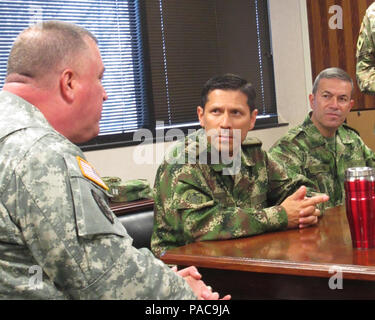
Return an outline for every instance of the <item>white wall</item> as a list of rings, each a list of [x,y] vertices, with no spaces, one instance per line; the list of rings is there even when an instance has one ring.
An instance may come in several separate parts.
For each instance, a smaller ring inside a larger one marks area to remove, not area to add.
[[[269,0],[269,7],[275,78],[277,105],[280,122],[285,122],[289,123],[289,127],[284,127],[272,129],[257,130],[249,133],[249,135],[259,137],[263,142],[263,146],[266,150],[281,136],[290,128],[295,126],[302,122],[306,115],[309,109],[308,104],[308,95],[312,90],[311,68],[306,2],[303,0]]]
[[[289,123],[289,126],[253,131],[248,135],[255,136],[262,140],[265,151],[280,137],[286,133],[288,129],[302,122],[308,111],[308,95],[311,91],[312,86],[307,17],[305,0],[269,0],[270,23],[274,63],[277,105],[280,121]],[[124,180],[141,178],[147,179],[152,186],[161,155],[170,144],[158,143],[145,146],[126,147],[96,151],[84,152],[88,160],[98,171],[101,176],[118,176]],[[147,164],[138,164],[133,158],[135,153],[143,150],[142,157],[149,156]]]

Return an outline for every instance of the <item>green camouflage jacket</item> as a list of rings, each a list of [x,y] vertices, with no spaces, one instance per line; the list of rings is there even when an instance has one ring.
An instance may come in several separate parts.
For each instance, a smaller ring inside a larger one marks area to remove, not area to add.
[[[153,197],[151,188],[147,180],[143,179],[138,179],[123,181],[119,177],[115,177],[111,176],[112,177],[102,177],[102,179],[109,189],[109,193],[111,194],[111,202],[129,202],[138,200],[143,199],[152,199]]]
[[[369,7],[364,15],[358,39],[357,44],[356,59],[357,57],[356,72],[358,85],[361,91],[367,93],[371,94],[375,94],[375,2],[369,6]]]
[[[223,174],[225,165],[221,164],[200,164],[198,151],[194,159],[189,154],[190,150],[198,149],[200,137],[205,136],[205,130],[201,129],[186,137],[184,142],[177,143],[167,155],[157,171],[154,190],[155,198],[155,223],[151,243],[152,251],[157,255],[162,254],[165,250],[197,241],[227,239],[256,235],[264,232],[285,229],[288,222],[285,210],[278,204],[304,183],[300,180],[288,178],[281,167],[269,159],[266,153],[261,148],[261,142],[257,139],[247,139],[242,143],[241,164],[240,172],[234,176]],[[181,158],[185,157],[185,163],[171,163],[170,158],[179,159],[178,153],[181,153]],[[200,152],[210,153],[209,147]]]
[[[165,299],[196,298],[184,279],[172,271],[146,249],[137,250],[132,245],[132,240],[107,205],[107,193],[95,171],[86,161],[80,149],[54,130],[39,111],[35,107],[9,92],[4,91],[0,93],[0,299]]]
[[[326,208],[343,204],[345,197],[344,183],[345,177],[345,170],[350,167],[363,166],[375,166],[375,157],[374,152],[365,145],[357,133],[351,128],[344,124],[337,129],[336,138],[336,154],[328,148],[327,140],[320,133],[311,120],[308,115],[302,124],[292,129],[282,138],[273,145],[269,152],[270,158],[283,165],[289,176],[294,178],[302,176],[309,180],[309,184],[313,184],[317,190],[322,193],[326,193],[330,197],[329,201],[324,204]]]

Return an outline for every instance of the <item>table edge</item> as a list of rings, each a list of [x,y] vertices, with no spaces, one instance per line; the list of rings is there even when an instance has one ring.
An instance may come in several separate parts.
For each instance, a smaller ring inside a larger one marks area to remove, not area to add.
[[[217,257],[213,256],[183,255],[175,254],[166,252],[161,258],[164,263],[169,264],[188,266],[193,265],[197,267],[215,269],[229,270],[250,272],[279,274],[301,276],[307,276],[329,278],[338,273],[342,273],[343,279],[363,280],[370,281],[375,281],[375,267],[371,266],[362,266],[343,264],[320,263],[308,262],[309,263],[278,260],[262,259],[258,259],[243,257],[231,257],[225,256]]]

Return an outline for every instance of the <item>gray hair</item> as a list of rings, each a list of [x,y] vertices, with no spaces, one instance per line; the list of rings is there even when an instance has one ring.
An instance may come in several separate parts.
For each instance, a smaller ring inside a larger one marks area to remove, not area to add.
[[[85,42],[85,37],[89,37],[97,43],[95,36],[87,30],[79,26],[70,23],[59,21],[44,21],[31,26],[20,33],[13,45],[8,60],[7,71],[7,75],[14,73],[33,78],[37,78],[57,69],[63,63],[67,63],[72,62],[75,56],[83,50],[88,48]]]
[[[353,95],[354,85],[352,78],[350,77],[348,73],[341,69],[336,67],[331,67],[333,68],[328,68],[321,71],[314,81],[312,93],[315,95],[317,91],[319,83],[321,79],[337,79],[342,80],[348,82],[350,82],[352,88],[351,93],[351,95]]]

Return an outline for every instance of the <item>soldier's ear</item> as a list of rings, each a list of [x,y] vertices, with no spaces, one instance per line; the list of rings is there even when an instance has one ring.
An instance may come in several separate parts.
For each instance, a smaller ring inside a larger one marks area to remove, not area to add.
[[[64,99],[70,103],[72,103],[75,97],[75,86],[72,84],[75,82],[73,70],[69,69],[65,69],[60,75],[59,81],[60,89],[61,94]]]
[[[250,120],[249,127],[249,131],[253,129],[255,125],[256,119],[258,113],[258,109],[254,109],[250,114]]]
[[[205,128],[204,113],[204,108],[203,108],[200,106],[198,106],[197,109],[197,113],[198,117],[201,127]]]
[[[352,98],[350,101],[349,112],[351,110],[354,105],[355,102]]]
[[[309,96],[310,106],[313,111],[314,109],[315,96],[314,94],[310,94]]]

